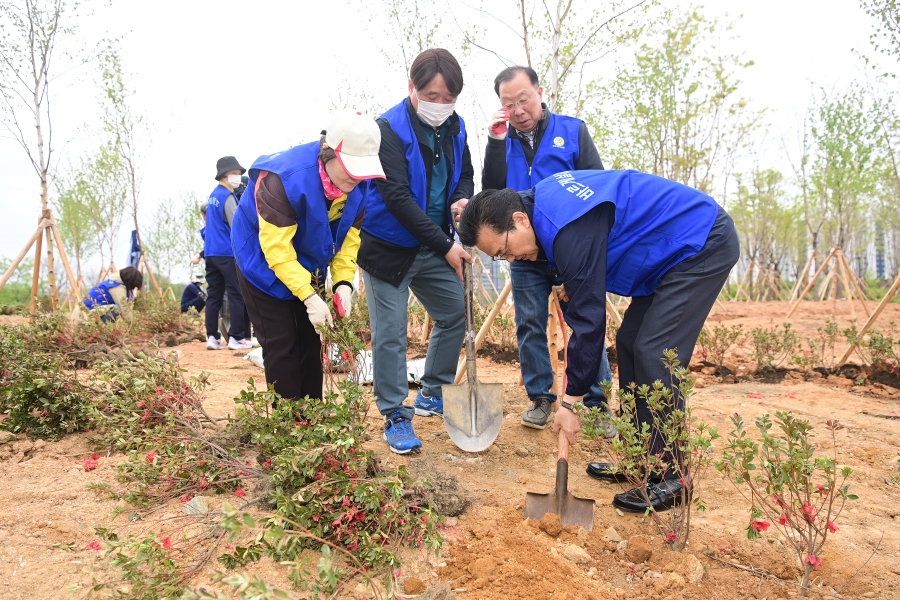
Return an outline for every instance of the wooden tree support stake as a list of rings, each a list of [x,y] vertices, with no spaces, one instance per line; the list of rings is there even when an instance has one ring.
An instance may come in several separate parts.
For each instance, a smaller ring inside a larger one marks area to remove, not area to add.
[[[898,271],[898,275],[889,290],[876,308],[874,312],[859,331],[856,337],[862,337],[868,331],[900,288],[900,271]],[[852,344],[842,357],[838,363],[839,366],[845,364],[856,348],[856,344]]]
[[[475,352],[481,347],[489,329],[507,298],[511,290],[511,279],[508,279],[505,284],[492,308],[476,336],[475,343]],[[459,363],[454,381],[455,385],[460,383],[465,375],[466,362],[464,357]]]

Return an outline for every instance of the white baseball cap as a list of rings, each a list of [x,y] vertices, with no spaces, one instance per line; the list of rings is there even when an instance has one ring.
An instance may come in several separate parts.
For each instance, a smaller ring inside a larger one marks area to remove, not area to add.
[[[354,110],[348,110],[333,114],[326,130],[326,144],[333,149],[344,170],[353,178],[359,180],[378,178],[386,179],[378,155],[381,139],[380,129],[372,118]]]

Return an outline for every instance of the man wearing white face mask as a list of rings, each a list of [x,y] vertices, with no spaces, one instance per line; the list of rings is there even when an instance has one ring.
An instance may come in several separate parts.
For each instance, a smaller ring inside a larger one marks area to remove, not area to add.
[[[442,386],[452,384],[464,335],[464,312],[462,278],[463,261],[472,262],[471,256],[453,240],[451,210],[465,204],[474,192],[474,173],[467,144],[465,124],[455,111],[455,104],[463,86],[463,74],[457,60],[445,49],[428,49],[415,58],[411,66],[407,98],[383,114],[377,121],[382,134],[379,156],[386,177],[370,185],[358,259],[366,286],[372,334],[374,391],[377,407],[386,420],[384,436],[392,451],[401,454],[420,451],[421,445],[412,428],[411,416],[443,416]],[[408,392],[406,365],[406,337],[408,321],[408,297],[411,289],[434,321],[420,390],[413,406],[404,405]]]
[[[206,230],[204,242],[208,301],[207,301],[205,321],[207,333],[207,349],[212,350],[250,350],[253,346],[245,337],[245,308],[238,281],[231,241],[231,225],[238,203],[233,190],[241,185],[241,175],[246,171],[232,155],[218,159],[216,178],[218,184],[209,197],[206,214]],[[226,290],[228,294],[230,319],[229,340],[227,344],[220,338],[218,321]]]

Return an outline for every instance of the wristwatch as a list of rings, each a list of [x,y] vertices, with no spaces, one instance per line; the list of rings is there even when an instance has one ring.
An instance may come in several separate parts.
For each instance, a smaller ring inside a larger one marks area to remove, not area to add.
[[[560,406],[565,408],[573,412],[575,412],[575,408],[574,408],[573,404],[570,403],[563,400],[560,400]]]

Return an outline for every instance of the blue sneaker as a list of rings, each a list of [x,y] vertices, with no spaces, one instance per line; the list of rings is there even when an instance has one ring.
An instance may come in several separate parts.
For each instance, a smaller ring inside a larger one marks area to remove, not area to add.
[[[388,442],[391,451],[398,454],[416,453],[420,451],[422,446],[420,441],[414,433],[411,421],[403,416],[397,411],[385,421],[383,438]]]
[[[415,414],[422,417],[437,416],[443,418],[443,405],[442,396],[427,396],[419,389],[414,405]]]

